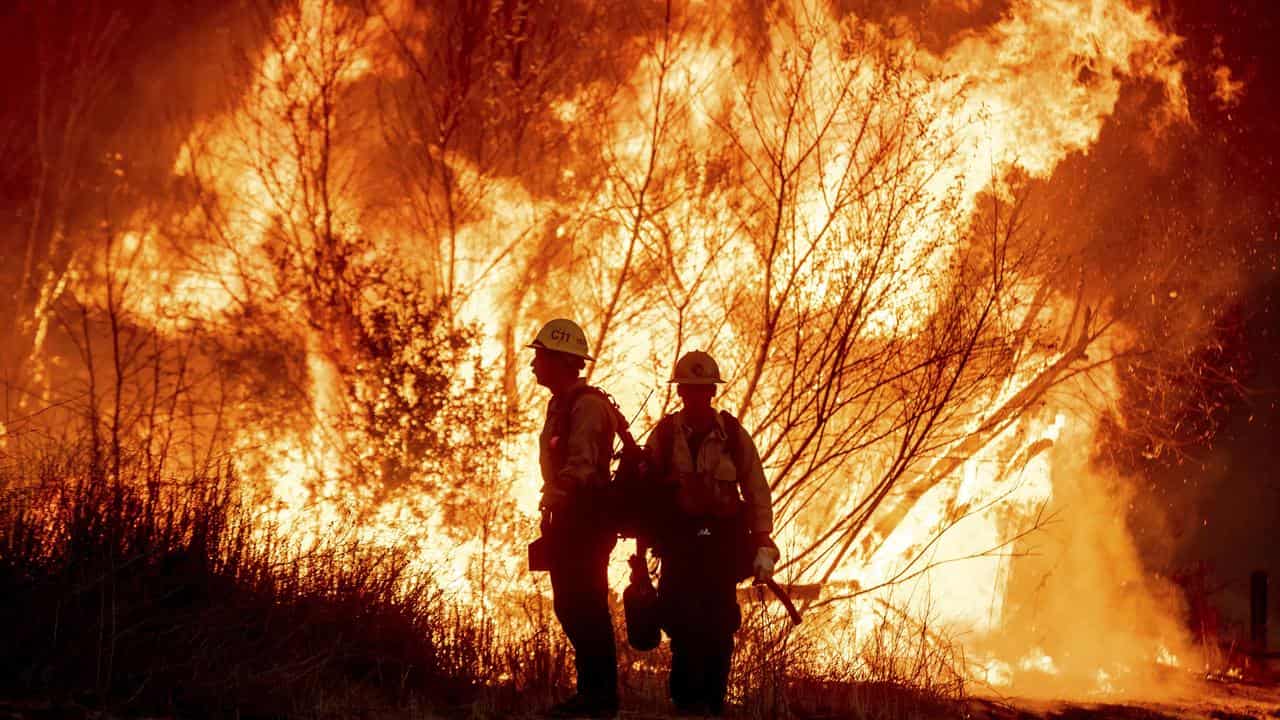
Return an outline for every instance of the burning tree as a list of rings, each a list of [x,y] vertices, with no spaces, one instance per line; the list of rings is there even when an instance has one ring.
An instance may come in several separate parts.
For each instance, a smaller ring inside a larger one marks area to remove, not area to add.
[[[1115,359],[1133,348],[1125,310],[1089,281],[1098,259],[1056,246],[1050,223],[1025,200],[1068,154],[1091,146],[1127,78],[1157,85],[1168,119],[1185,112],[1173,41],[1147,14],[1120,3],[1089,11],[1065,0],[1046,10],[1016,3],[988,32],[933,53],[911,37],[810,2],[780,3],[759,15],[665,1],[621,12],[567,2],[433,4],[300,1],[260,7],[245,45],[228,54],[226,106],[185,126],[167,178],[168,201],[132,202],[103,245],[78,244],[75,282],[50,286],[119,339],[121,320],[156,350],[139,366],[173,379],[170,391],[148,395],[162,426],[185,397],[218,410],[190,426],[301,517],[331,519],[337,507],[373,524],[449,539],[426,549],[433,558],[460,547],[485,569],[458,582],[520,581],[518,556],[507,551],[531,526],[535,481],[520,459],[522,434],[536,414],[532,384],[519,372],[525,335],[550,313],[582,319],[601,358],[591,375],[633,408],[659,388],[649,420],[673,408],[664,375],[679,354],[696,346],[714,354],[731,375],[721,400],[752,430],[770,475],[789,579],[825,588],[817,601],[830,621],[865,629],[849,602],[895,584],[942,584],[961,560],[984,585],[946,607],[946,618],[997,631],[1027,533],[1041,525],[1073,443],[1091,444],[1100,414],[1073,394],[1090,382],[1109,393]],[[1133,557],[1125,557],[1122,573],[1141,579]],[[1044,37],[1030,58],[1011,52]],[[488,584],[474,594],[487,612]]]
[[[833,23],[819,10],[799,4],[775,8],[756,34],[722,42],[711,29],[733,21],[668,10],[649,37],[631,47],[639,54],[622,93],[580,137],[594,139],[598,169],[568,201],[582,208],[554,228],[571,246],[575,261],[549,292],[571,293],[580,314],[594,324],[603,359],[599,378],[638,401],[625,383],[651,387],[683,350],[700,345],[737,369],[725,391],[729,403],[759,438],[772,476],[793,579],[832,587],[819,604],[843,601],[885,584],[925,578],[940,564],[986,557],[981,573],[998,598],[1011,577],[1008,556],[1027,552],[1018,542],[1042,521],[1052,494],[1051,459],[1068,414],[1096,418],[1099,408],[1062,391],[1105,380],[1114,359],[1127,353],[1123,309],[1083,281],[1100,258],[1054,251],[1039,218],[1026,216],[1024,189],[1079,141],[1071,138],[1009,149],[1026,131],[1017,120],[1059,128],[1075,121],[1097,133],[1096,116],[994,121],[983,105],[1007,101],[1008,89],[949,77],[942,68],[972,61],[970,46],[943,61],[859,22]],[[1114,17],[1133,31],[1132,45],[1080,56],[1065,48],[1062,60],[1159,77],[1172,115],[1180,113],[1181,85],[1167,70],[1168,48],[1141,16]],[[950,611],[983,628],[1000,624],[999,603],[988,601]],[[1014,17],[1000,28],[1014,38],[1038,21]],[[1118,87],[1111,84],[1085,101],[1105,106]],[[1064,94],[1088,94],[1067,76]],[[564,112],[578,120],[582,109],[570,103]],[[1070,442],[1092,443],[1087,430]],[[1177,635],[1171,623],[1155,634]]]

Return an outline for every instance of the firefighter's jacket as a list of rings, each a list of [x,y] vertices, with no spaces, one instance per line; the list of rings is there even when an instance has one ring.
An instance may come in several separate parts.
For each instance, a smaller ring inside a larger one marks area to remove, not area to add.
[[[616,413],[608,401],[596,392],[583,391],[587,384],[581,379],[563,393],[553,395],[549,402],[544,425],[540,437],[540,466],[543,483],[542,490],[544,496],[558,492],[573,495],[584,489],[604,487],[609,482],[613,440],[616,430]],[[568,421],[563,417],[568,412]]]
[[[676,499],[681,511],[689,515],[723,516],[742,508],[749,532],[771,533],[773,522],[770,488],[765,480],[762,464],[753,441],[745,430],[738,426],[741,468],[736,466],[728,439],[725,422],[720,413],[715,413],[715,424],[698,445],[696,459],[691,451],[690,442],[694,435],[685,422],[685,411],[681,410],[664,418],[659,423],[671,423],[672,427],[660,432],[658,427],[650,433],[647,443],[651,456],[657,460],[659,480],[677,484]]]

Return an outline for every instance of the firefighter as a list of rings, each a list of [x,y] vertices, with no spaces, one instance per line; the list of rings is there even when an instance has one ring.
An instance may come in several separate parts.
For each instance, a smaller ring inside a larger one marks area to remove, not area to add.
[[[738,421],[726,412],[717,412],[711,403],[722,380],[717,364],[707,353],[695,350],[678,359],[671,379],[683,404],[680,410],[659,420],[646,445],[655,466],[655,479],[666,491],[654,494],[669,499],[668,521],[655,541],[655,552],[661,559],[658,602],[662,625],[670,639],[671,661],[669,692],[678,713],[696,715],[722,714],[735,632],[742,621],[736,597],[736,583],[753,574],[759,581],[771,577],[780,553],[770,538],[772,528],[771,497],[757,449]]]
[[[589,391],[581,372],[592,359],[584,331],[570,319],[555,319],[545,324],[529,347],[535,351],[531,366],[537,382],[552,391],[540,440],[542,535],[549,540],[549,567],[555,614],[575,651],[577,693],[549,710],[550,717],[616,717],[618,704],[615,640],[608,600],[607,565],[617,537],[603,506],[617,421],[614,409],[602,393]]]

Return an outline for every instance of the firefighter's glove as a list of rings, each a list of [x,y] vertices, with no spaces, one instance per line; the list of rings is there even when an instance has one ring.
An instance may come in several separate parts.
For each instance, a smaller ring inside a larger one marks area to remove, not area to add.
[[[776,564],[780,558],[780,552],[776,547],[770,546],[761,546],[756,551],[752,569],[756,582],[763,582],[768,579],[772,578]]]
[[[541,499],[539,505],[540,510],[553,513],[564,509],[568,506],[569,493],[563,489],[550,485],[543,485]]]

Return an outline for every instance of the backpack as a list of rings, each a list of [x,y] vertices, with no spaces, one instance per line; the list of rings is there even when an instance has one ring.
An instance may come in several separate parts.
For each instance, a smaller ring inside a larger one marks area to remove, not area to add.
[[[656,503],[653,495],[655,489],[650,481],[650,475],[653,465],[646,450],[636,442],[629,429],[629,423],[611,395],[598,387],[583,385],[573,390],[566,399],[567,409],[562,415],[557,433],[562,438],[568,437],[573,409],[583,395],[594,394],[606,400],[613,411],[615,418],[615,434],[621,441],[621,449],[612,456],[616,463],[603,493],[603,510],[617,534],[625,538],[638,538],[648,536],[647,530],[653,525]],[[563,462],[567,443],[560,443],[555,460],[558,464]]]

